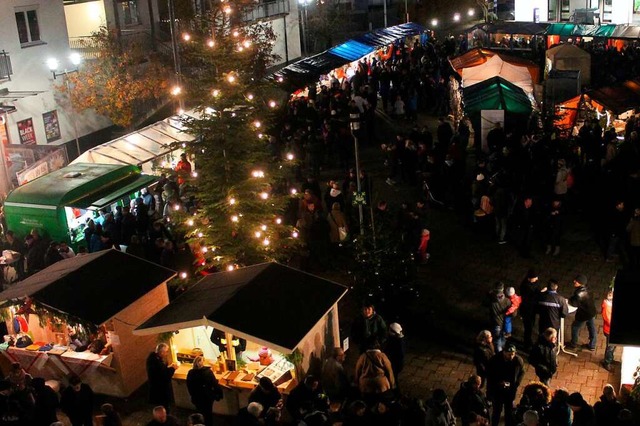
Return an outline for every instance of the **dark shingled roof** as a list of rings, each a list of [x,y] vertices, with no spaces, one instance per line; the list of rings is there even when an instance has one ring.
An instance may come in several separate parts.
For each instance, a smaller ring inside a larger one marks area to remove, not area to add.
[[[96,325],[102,324],[159,285],[174,276],[175,272],[145,260],[114,249],[110,249],[60,261],[14,285],[0,294],[0,301],[8,302],[29,296],[37,303]]]
[[[263,343],[285,352],[292,352],[314,326],[347,291],[346,287],[319,277],[276,263],[265,263],[207,276],[135,330],[137,335],[171,331],[207,324],[250,340]]]

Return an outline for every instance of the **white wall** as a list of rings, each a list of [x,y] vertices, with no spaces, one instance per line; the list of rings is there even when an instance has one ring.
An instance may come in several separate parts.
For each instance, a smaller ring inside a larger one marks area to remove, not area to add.
[[[301,56],[301,38],[297,7],[297,2],[291,1],[291,12],[285,17],[275,17],[270,21],[276,37],[275,43],[273,47],[273,53],[280,56],[278,63],[283,63],[287,61],[287,52],[289,62]]]
[[[43,93],[13,101],[3,100],[3,103],[15,105],[17,112],[8,115],[8,126],[10,142],[14,144],[20,144],[17,122],[32,117],[37,144],[47,144],[42,113],[57,109],[61,132],[61,139],[51,143],[57,145],[74,139],[72,112],[67,100],[55,89],[55,85],[63,84],[64,80],[59,76],[55,81],[47,65],[47,59],[53,57],[59,60],[61,70],[74,68],[69,59],[71,52],[62,2],[42,0],[2,0],[0,4],[0,48],[9,52],[13,71],[10,81],[0,83],[0,90],[5,88],[11,91],[39,91]],[[15,7],[37,5],[37,12],[42,44],[26,47],[21,47],[18,36],[15,15]],[[107,119],[90,112],[75,114],[79,137],[107,127],[110,123]]]
[[[107,22],[106,19],[104,3],[100,0],[90,2],[66,5],[64,9],[66,20],[68,34],[70,38],[79,37],[86,37],[99,30],[100,26],[105,26]]]
[[[525,21],[532,22],[534,14],[534,9],[539,8],[539,18],[540,22],[546,22],[548,19],[548,0],[521,0],[515,2],[515,21]]]

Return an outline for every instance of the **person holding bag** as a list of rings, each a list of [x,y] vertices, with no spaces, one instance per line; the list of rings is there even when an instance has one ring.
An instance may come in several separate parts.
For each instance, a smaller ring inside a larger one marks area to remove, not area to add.
[[[222,390],[210,367],[204,365],[204,356],[199,356],[194,359],[193,368],[187,373],[187,387],[192,401],[198,412],[204,416],[206,426],[213,426],[213,419],[212,408],[214,402],[222,399],[223,395]]]
[[[342,213],[340,205],[338,202],[334,202],[332,206],[331,210],[328,215],[328,221],[330,225],[330,233],[329,233],[331,244],[338,244],[347,240],[348,236],[348,228],[346,219],[343,212]]]

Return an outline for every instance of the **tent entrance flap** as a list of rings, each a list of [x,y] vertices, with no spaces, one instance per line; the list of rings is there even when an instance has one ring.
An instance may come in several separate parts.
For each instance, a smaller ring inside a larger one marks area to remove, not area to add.
[[[138,175],[133,181],[115,190],[111,187],[103,191],[99,191],[91,196],[78,200],[68,207],[73,207],[92,210],[98,210],[115,202],[120,199],[125,197],[132,193],[150,185],[157,181],[158,177],[147,175]]]

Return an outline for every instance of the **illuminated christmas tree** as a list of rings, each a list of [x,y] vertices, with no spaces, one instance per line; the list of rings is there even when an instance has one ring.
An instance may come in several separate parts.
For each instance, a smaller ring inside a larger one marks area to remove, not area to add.
[[[192,192],[200,204],[195,214],[184,213],[178,217],[179,223],[195,250],[199,265],[206,270],[220,270],[272,260],[286,261],[298,244],[298,231],[284,221],[285,208],[292,202],[292,189],[286,179],[295,160],[289,152],[274,152],[269,135],[277,112],[282,110],[287,95],[277,88],[277,84],[266,79],[267,69],[276,59],[271,52],[275,37],[268,23],[249,23],[242,18],[248,10],[255,7],[254,1],[215,2],[212,10],[197,16],[175,34],[179,37],[181,66],[181,87],[173,92],[179,93],[188,108],[193,107],[197,118],[186,118],[185,125],[199,140],[186,148],[196,157],[197,175],[191,182]]]

